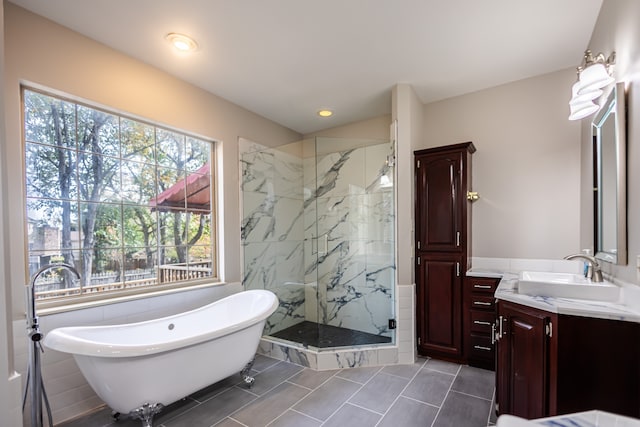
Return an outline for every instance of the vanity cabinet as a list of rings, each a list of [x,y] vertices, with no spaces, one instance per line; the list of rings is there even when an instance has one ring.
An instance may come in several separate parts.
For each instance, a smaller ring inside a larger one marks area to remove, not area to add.
[[[416,261],[418,354],[461,362],[465,361],[462,335],[463,321],[463,279],[470,255],[470,204],[467,200],[467,193],[471,184],[471,155],[476,150],[471,142],[414,151],[416,187],[415,212],[415,235]]]
[[[596,409],[634,417],[640,417],[640,323],[557,314],[506,301],[499,300],[497,304],[496,334],[497,342],[496,387],[496,409],[499,414],[510,414],[527,418],[537,418]]]
[[[464,278],[463,289],[463,341],[468,365],[491,370],[495,370],[495,348],[492,336],[492,329],[495,319],[495,299],[494,294],[500,280],[499,278],[477,277],[468,276]]]

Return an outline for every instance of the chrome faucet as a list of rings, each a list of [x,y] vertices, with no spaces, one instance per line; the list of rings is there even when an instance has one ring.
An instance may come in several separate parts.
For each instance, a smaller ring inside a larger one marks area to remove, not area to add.
[[[587,264],[587,269],[584,276],[597,283],[603,282],[603,278],[601,268],[598,262],[595,257],[589,255],[581,254],[574,254],[563,257],[567,260],[579,259],[583,259]]]
[[[27,392],[30,387],[31,407],[31,427],[38,427],[43,426],[43,417],[42,408],[43,398],[47,410],[49,425],[53,425],[51,413],[42,378],[41,371],[40,354],[43,350],[40,342],[44,336],[40,331],[38,317],[36,312],[35,295],[35,284],[38,278],[47,271],[57,269],[64,269],[73,273],[79,281],[80,275],[74,267],[65,263],[57,263],[55,264],[48,264],[39,269],[31,278],[26,292],[27,314],[27,334],[31,344],[29,354],[30,357],[28,369],[26,386],[23,401],[23,412],[25,405],[27,396]]]

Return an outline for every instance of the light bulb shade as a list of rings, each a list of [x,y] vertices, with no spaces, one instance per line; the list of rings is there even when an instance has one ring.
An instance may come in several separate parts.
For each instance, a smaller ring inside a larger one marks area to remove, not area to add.
[[[579,78],[580,88],[576,91],[580,95],[593,90],[602,88],[614,82],[616,80],[610,76],[604,64],[598,63],[586,67],[581,73]]]
[[[570,104],[577,104],[596,99],[600,97],[604,92],[600,89],[594,89],[590,91],[585,92],[581,94],[577,94],[582,87],[580,80],[572,86],[572,96]]]
[[[579,120],[588,116],[598,111],[599,107],[598,105],[591,101],[586,101],[586,102],[570,104],[570,113],[569,120]]]

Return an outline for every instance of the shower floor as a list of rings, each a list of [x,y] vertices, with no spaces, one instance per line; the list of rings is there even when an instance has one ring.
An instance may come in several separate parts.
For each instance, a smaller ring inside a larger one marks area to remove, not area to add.
[[[315,322],[305,321],[270,335],[273,337],[299,343],[305,346],[311,346],[319,348],[340,347],[347,347],[361,345],[391,343],[391,338],[350,329],[314,323]]]

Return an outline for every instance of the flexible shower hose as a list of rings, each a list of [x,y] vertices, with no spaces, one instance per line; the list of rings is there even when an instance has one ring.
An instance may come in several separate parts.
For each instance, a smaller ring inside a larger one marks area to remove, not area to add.
[[[47,413],[49,427],[53,427],[53,419],[50,405],[47,394],[45,389],[43,380],[41,374],[39,379],[40,385],[40,389],[42,393],[41,397],[44,401]],[[29,366],[27,371],[26,382],[23,398],[22,405],[22,412],[24,413],[25,408],[28,394],[31,375],[32,366]],[[35,372],[40,372],[39,365],[39,360],[34,360],[33,362],[39,366],[34,367]],[[39,343],[31,341],[33,346],[34,346],[33,351],[38,351],[37,345]],[[40,425],[42,425],[42,414],[40,414]]]

